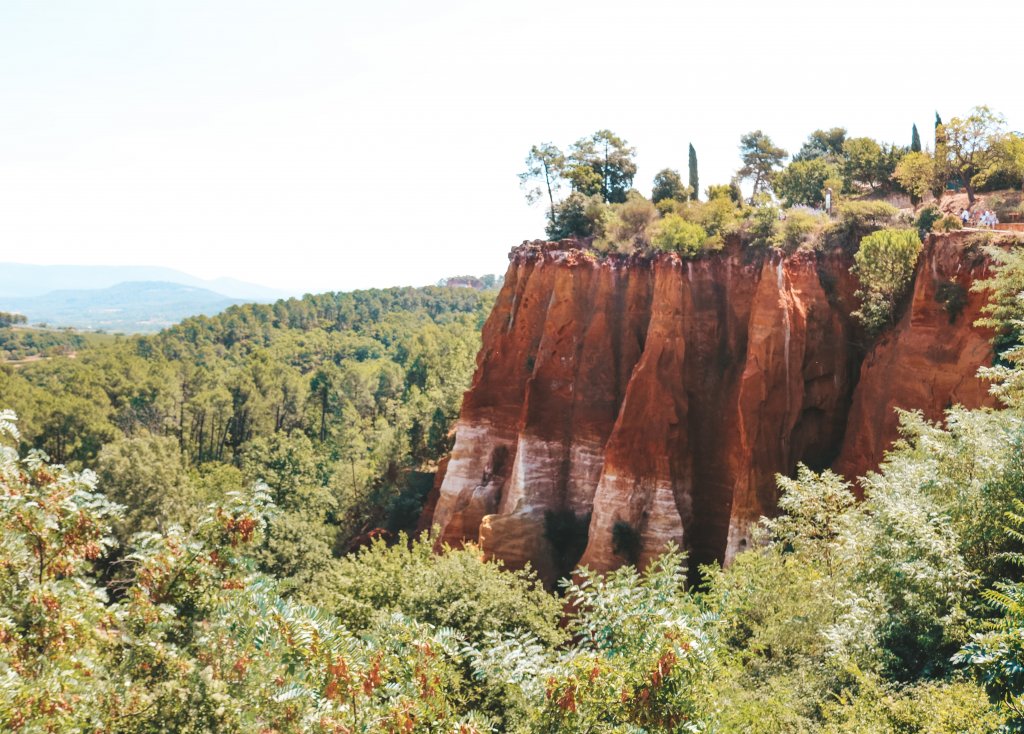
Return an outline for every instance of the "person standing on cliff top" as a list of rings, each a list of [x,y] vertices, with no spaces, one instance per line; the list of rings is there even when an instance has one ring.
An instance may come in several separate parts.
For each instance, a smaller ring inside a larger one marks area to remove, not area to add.
[[[832,197],[833,193],[830,187],[826,189],[825,196],[824,206],[826,214],[831,215],[832,211]]]

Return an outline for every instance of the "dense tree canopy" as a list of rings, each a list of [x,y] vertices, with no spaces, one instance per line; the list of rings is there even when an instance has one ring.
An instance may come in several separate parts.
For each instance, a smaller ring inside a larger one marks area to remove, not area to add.
[[[598,130],[591,136],[579,139],[571,146],[567,160],[566,176],[572,184],[573,190],[585,195],[600,195],[603,201],[610,203],[623,203],[626,199],[626,193],[630,188],[637,168],[633,158],[637,151],[611,130]]]
[[[654,178],[651,196],[651,201],[656,204],[661,200],[672,199],[679,201],[684,201],[689,198],[691,192],[683,183],[678,171],[666,168],[658,172]]]
[[[975,203],[976,189],[982,178],[998,161],[998,145],[1003,135],[1005,118],[982,105],[973,109],[969,115],[963,118],[955,117],[941,127],[946,158],[951,170],[961,181],[967,191],[970,203]]]
[[[836,127],[826,130],[815,130],[794,156],[793,161],[806,161],[819,158],[824,158],[832,162],[842,156],[847,133],[846,129],[841,127]]]

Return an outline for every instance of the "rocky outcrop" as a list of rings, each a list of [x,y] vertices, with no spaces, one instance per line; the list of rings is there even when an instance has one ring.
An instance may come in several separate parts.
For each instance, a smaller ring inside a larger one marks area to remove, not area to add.
[[[918,409],[935,418],[953,401],[975,406],[986,400],[985,387],[973,374],[989,355],[987,336],[973,328],[981,297],[964,290],[987,266],[954,235],[929,240],[919,261],[912,297],[897,325],[865,354],[863,336],[849,314],[856,308],[848,255],[803,253],[788,258],[737,247],[692,262],[667,254],[651,258],[596,257],[569,244],[526,243],[513,251],[504,285],[486,325],[473,383],[464,400],[454,447],[431,515],[441,543],[479,542],[485,553],[517,567],[530,561],[548,581],[565,573],[578,561],[600,570],[650,559],[671,542],[687,549],[695,562],[729,558],[749,541],[750,526],[776,507],[775,473],[791,473],[799,461],[819,469],[834,465],[852,476],[876,466],[896,431],[895,406]],[[952,315],[935,297],[939,289],[965,297],[963,310]]]
[[[896,326],[883,335],[864,360],[841,453],[834,468],[848,477],[857,477],[877,467],[885,450],[897,436],[898,421],[897,408],[920,410],[931,420],[939,420],[946,409],[956,404],[972,407],[995,404],[988,394],[988,384],[976,377],[977,368],[991,359],[991,332],[971,326],[981,315],[984,295],[969,292],[974,280],[987,277],[988,259],[975,248],[965,245],[971,235],[958,234],[942,237],[933,237],[918,266],[909,306]]]

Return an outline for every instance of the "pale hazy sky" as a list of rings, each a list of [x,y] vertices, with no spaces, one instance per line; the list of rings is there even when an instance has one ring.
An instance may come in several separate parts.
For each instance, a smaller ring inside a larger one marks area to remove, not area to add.
[[[547,140],[563,146],[602,127],[612,129],[638,148],[637,187],[647,193],[654,172],[669,165],[685,173],[687,144],[696,145],[702,184],[727,181],[737,166],[739,135],[759,127],[792,152],[815,127],[845,126],[849,132],[907,144],[914,121],[929,145],[935,109],[947,119],[984,103],[1005,114],[1012,129],[1024,129],[1024,96],[1020,91],[1024,36],[1024,3],[1014,0],[970,4],[948,1],[711,0],[702,2],[516,0],[512,2],[446,0],[278,1],[0,1],[0,262],[167,265],[204,277],[231,276],[281,288],[315,291],[432,282],[450,274],[504,272],[509,247],[543,234],[543,209],[526,207],[516,176],[530,145]]]

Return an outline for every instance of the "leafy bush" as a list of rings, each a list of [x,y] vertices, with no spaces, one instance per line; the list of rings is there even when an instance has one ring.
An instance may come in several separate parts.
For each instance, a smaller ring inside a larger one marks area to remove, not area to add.
[[[943,306],[949,316],[951,325],[961,313],[967,302],[967,292],[965,288],[957,282],[945,281],[938,283],[936,289],[935,300]]]
[[[565,581],[565,595],[570,611],[568,628],[575,642],[565,651],[546,650],[526,635],[491,635],[487,645],[470,650],[475,677],[490,688],[522,693],[530,712],[519,731],[558,734],[583,734],[587,732],[700,732],[713,730],[716,717],[713,689],[716,644],[713,618],[702,613],[685,589],[686,569],[681,556],[671,548],[641,574],[630,566],[603,575],[582,569],[576,582]]]
[[[837,213],[839,220],[849,228],[858,230],[881,227],[889,224],[898,213],[898,209],[887,202],[879,201],[846,200],[839,203],[837,207]]]
[[[887,686],[876,677],[860,675],[855,686],[842,692],[823,712],[827,723],[823,730],[824,734],[888,734],[895,732],[910,734],[986,734],[999,731],[1004,719],[990,702],[983,688],[968,681],[942,681],[928,682],[906,687]]]
[[[919,237],[923,240],[927,233],[931,232],[935,223],[941,219],[943,215],[941,211],[935,206],[929,206],[922,209],[914,225],[918,228]]]
[[[704,203],[696,210],[696,220],[705,230],[709,236],[723,238],[736,232],[738,227],[739,219],[739,210],[735,201],[727,196],[714,196]]]
[[[825,242],[828,247],[852,250],[864,236],[884,226],[891,225],[898,213],[897,209],[885,202],[850,200],[842,200],[834,207],[835,219],[825,232]]]
[[[946,214],[934,221],[932,227],[932,231],[939,232],[947,232],[956,231],[962,229],[962,222],[960,218],[950,214]]]
[[[651,202],[635,192],[631,192],[624,203],[611,205],[603,221],[603,225],[595,245],[602,251],[614,250],[620,253],[628,254],[649,244],[652,225],[658,220],[658,211]]]
[[[545,676],[545,696],[534,731],[557,732],[703,732],[715,718],[710,686],[714,664],[715,642],[709,615],[703,615],[685,591],[686,569],[681,556],[670,548],[641,575],[632,566],[602,575],[583,570],[579,581],[566,584],[566,598],[576,612],[570,621],[570,631],[579,642],[573,655]]]
[[[708,239],[708,234],[700,225],[687,221],[677,214],[669,213],[664,216],[656,225],[650,242],[654,248],[661,251],[678,252],[689,257],[699,253]]]
[[[786,218],[779,226],[773,244],[788,253],[792,253],[804,245],[812,245],[815,236],[823,230],[828,220],[826,216],[799,209],[792,209],[787,212]]]
[[[599,235],[601,230],[605,205],[599,194],[587,196],[578,192],[572,192],[566,199],[555,206],[553,220],[546,226],[546,234],[549,239],[556,240],[571,238],[584,238]]]
[[[910,283],[921,247],[921,240],[915,230],[885,229],[864,237],[854,258],[855,264],[850,270],[860,280],[861,287],[856,293],[862,305],[854,314],[870,333],[876,333],[893,322],[897,303]]]
[[[1013,356],[1024,344],[1024,300],[1020,295],[1024,290],[1024,250],[1017,248],[1008,250],[992,247],[987,250],[988,255],[999,265],[992,278],[975,282],[973,290],[989,293],[988,303],[982,308],[985,316],[977,324],[995,330],[993,341],[997,364],[1004,368],[1012,364]]]
[[[1005,732],[1024,732],[1024,668],[1021,664],[1024,653],[1024,584],[1018,581],[1004,581],[985,591],[984,597],[989,607],[1000,616],[986,631],[974,634],[971,640],[956,656],[955,661],[972,665],[981,680],[994,698],[1003,702],[1003,708],[1009,716]],[[1019,543],[1024,537],[1024,501],[1014,499],[1015,511],[1006,513],[1011,526],[1005,530],[1008,536]],[[1018,568],[1024,566],[1024,554],[1014,552],[1007,555]]]
[[[1018,214],[1024,210],[1024,195],[1019,191],[1004,191],[997,194],[987,197],[987,206],[992,209],[1000,220],[1004,220],[1011,216]]]
[[[759,204],[748,211],[748,215],[746,233],[750,240],[750,245],[756,247],[770,247],[776,240],[779,227],[779,210],[767,200],[762,200]]]
[[[368,629],[378,618],[397,612],[418,621],[456,630],[469,641],[481,642],[489,632],[525,631],[551,646],[563,640],[563,634],[557,627],[561,606],[555,597],[545,591],[532,570],[509,571],[499,562],[484,562],[478,549],[472,546],[435,555],[431,541],[426,535],[412,542],[403,536],[392,547],[379,539],[352,555],[332,561],[330,567],[318,575],[316,583],[310,587],[308,600],[334,612],[352,630]]]

